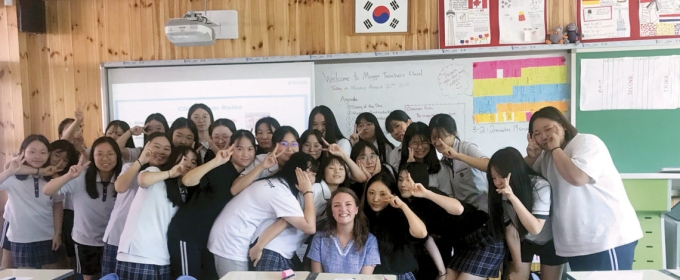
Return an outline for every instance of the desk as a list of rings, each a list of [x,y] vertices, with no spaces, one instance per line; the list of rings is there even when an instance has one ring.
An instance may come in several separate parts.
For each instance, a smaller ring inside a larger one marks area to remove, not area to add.
[[[59,280],[64,279],[74,274],[73,270],[67,269],[53,269],[55,270],[47,269],[4,269],[0,271],[0,279],[8,277],[16,277],[20,280],[19,276],[20,277],[25,278],[30,278],[33,280]]]
[[[231,271],[219,280],[281,280],[281,272],[266,272],[244,271]],[[396,275],[385,275],[384,277],[380,275],[371,275],[349,274],[340,274],[320,273],[316,279],[317,280],[351,279],[362,280],[396,280]],[[303,271],[295,271],[296,275],[295,278],[290,278],[297,280],[305,280],[309,274],[309,272]]]
[[[655,270],[630,270],[626,271],[606,271],[584,272],[567,272],[568,276],[568,279],[573,280],[676,280],[677,278],[667,275],[659,271]]]

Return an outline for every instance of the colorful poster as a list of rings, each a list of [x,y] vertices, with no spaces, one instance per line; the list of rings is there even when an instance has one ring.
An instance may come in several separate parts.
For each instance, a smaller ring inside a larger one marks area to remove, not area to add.
[[[442,0],[444,3],[445,10],[441,11],[444,15],[445,46],[463,46],[486,45],[490,44],[491,38],[489,4],[489,0]]]
[[[670,109],[680,108],[680,56],[657,56],[653,57],[633,57],[602,59],[581,59],[580,109],[584,111],[611,110],[624,110],[628,109],[639,110]]]
[[[584,40],[606,39],[615,38],[623,38],[630,37],[630,28],[629,5],[629,0],[581,0],[581,27]]]
[[[500,0],[499,5],[499,35],[501,44],[521,44],[540,43],[544,42],[546,37],[545,28],[545,0]]]
[[[640,37],[663,36],[676,36],[680,35],[680,0],[640,0],[639,14],[640,20]]]
[[[569,108],[570,90],[568,75],[568,69],[563,56],[556,57],[533,58],[510,60],[504,60],[477,62],[473,63],[473,116],[475,124],[486,123],[519,122],[525,122],[529,121],[533,113],[546,106],[553,106],[565,113]]]
[[[408,31],[408,8],[409,0],[355,0],[355,33],[359,34],[382,33],[403,33]]]

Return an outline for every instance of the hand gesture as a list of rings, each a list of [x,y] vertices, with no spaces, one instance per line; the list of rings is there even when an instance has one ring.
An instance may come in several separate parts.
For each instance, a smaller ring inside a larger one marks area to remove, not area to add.
[[[331,154],[335,156],[343,157],[343,159],[346,155],[340,146],[334,143],[335,144],[330,144],[323,138],[322,137],[322,142],[327,148],[323,150],[329,151],[328,152]]]
[[[411,192],[412,196],[420,198],[422,198],[426,197],[426,196],[429,191],[420,183],[415,183],[411,189]]]
[[[503,187],[496,190],[499,194],[504,195],[508,198],[510,198],[515,195],[514,194],[510,185],[510,182],[511,174],[510,172],[506,178],[505,177],[503,183]]]
[[[370,177],[371,177],[381,172],[382,165],[378,163],[376,163],[374,170]]]
[[[360,135],[363,131],[363,129],[359,130],[357,124],[355,124],[354,127],[354,133],[350,135],[349,140],[352,146],[353,146],[358,142],[360,138],[359,137]]]
[[[146,134],[146,129],[147,131],[148,124],[147,124],[143,126],[135,126],[129,130],[132,135],[134,136],[138,136],[142,134]]]
[[[414,162],[416,161],[414,157],[414,153],[412,148],[409,147],[408,149],[409,153],[409,158],[408,156],[407,162]]]
[[[258,263],[262,256],[262,252],[263,250],[257,246],[253,246],[249,251],[248,254],[250,259],[253,263],[253,266],[256,267]]]
[[[73,179],[77,178],[83,171],[86,168],[90,165],[90,162],[85,160],[82,156],[79,161],[76,165],[71,166],[68,173],[66,174]]]
[[[213,139],[209,139],[208,141],[209,149],[213,151],[216,155],[220,149],[217,146],[212,140]]]
[[[556,133],[558,129],[557,127],[552,127],[554,128],[550,131],[546,133],[548,133],[548,140],[547,145],[550,150],[560,147],[560,138]]]
[[[268,169],[272,167],[278,163],[278,157],[285,152],[284,148],[281,152],[277,152],[279,148],[280,143],[277,143],[275,147],[271,153],[269,153],[261,163],[265,169]]]
[[[26,160],[24,154],[24,152],[23,152],[17,156],[10,161],[7,167],[8,170],[11,170],[12,174],[15,174],[20,171],[21,167],[22,167]]]
[[[184,159],[182,159],[178,164],[172,167],[169,171],[169,178],[176,178],[182,175],[184,171],[185,167],[184,166]]]
[[[82,124],[84,120],[84,114],[81,108],[77,108],[75,112],[75,122],[79,124]]]
[[[60,162],[60,163],[55,166],[49,166],[45,168],[41,168],[39,174],[41,176],[52,176],[57,173],[61,172],[64,169],[58,169],[58,167],[61,163],[61,159]]]
[[[404,202],[397,196],[393,195],[387,199],[387,201],[391,206],[395,208],[400,209],[405,205]]]
[[[446,145],[442,139],[440,138],[437,140],[442,150],[441,152],[443,155],[444,156],[450,159],[457,159],[458,154],[453,147]]]
[[[233,145],[231,145],[228,149],[224,150],[219,150],[216,154],[215,160],[217,160],[218,165],[222,165],[229,161],[231,157],[233,154],[233,149],[235,148],[235,144]]]
[[[357,164],[360,168],[362,171],[366,176],[368,178],[372,177],[372,175],[366,168],[363,163],[364,162],[358,162]]]
[[[151,149],[150,145],[147,145],[143,150],[140,155],[138,159],[139,162],[143,165],[149,163],[149,162],[153,156],[153,152]]]
[[[295,172],[296,172],[297,181],[298,181],[297,187],[298,191],[303,193],[309,191],[311,191],[312,187],[311,181],[309,179],[307,175],[303,170],[298,167]]]
[[[532,158],[537,158],[541,153],[542,149],[532,137],[530,133],[527,133],[527,139],[528,143],[527,150],[527,155]]]

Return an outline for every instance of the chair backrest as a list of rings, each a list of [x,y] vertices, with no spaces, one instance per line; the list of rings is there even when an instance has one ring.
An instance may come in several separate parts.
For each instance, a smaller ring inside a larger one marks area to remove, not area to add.
[[[119,280],[119,276],[117,274],[113,273],[106,275],[99,279],[102,280]]]
[[[197,280],[197,279],[191,276],[183,275],[185,276],[181,276],[176,279],[178,280]]]

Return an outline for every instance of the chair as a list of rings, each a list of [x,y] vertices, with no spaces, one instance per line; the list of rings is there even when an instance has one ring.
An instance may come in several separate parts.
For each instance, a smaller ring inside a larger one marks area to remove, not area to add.
[[[119,276],[115,273],[111,273],[111,274],[106,275],[99,279],[102,280],[119,280]]]
[[[197,279],[191,276],[183,275],[185,276],[181,276],[176,279],[178,280],[197,280]]]

